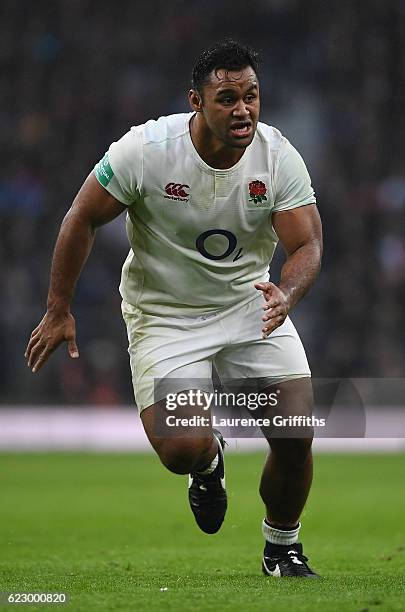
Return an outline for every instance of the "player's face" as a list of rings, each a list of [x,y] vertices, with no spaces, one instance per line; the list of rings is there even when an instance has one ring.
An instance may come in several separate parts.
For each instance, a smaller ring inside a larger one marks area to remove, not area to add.
[[[212,72],[209,81],[203,88],[202,112],[208,127],[216,137],[229,147],[245,148],[252,142],[257,125],[260,107],[259,86],[257,77],[251,66],[238,71],[228,71],[224,69],[218,69]]]

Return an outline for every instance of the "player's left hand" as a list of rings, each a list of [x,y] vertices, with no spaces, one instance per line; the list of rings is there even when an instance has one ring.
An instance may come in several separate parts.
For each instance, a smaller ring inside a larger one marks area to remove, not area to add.
[[[262,319],[265,322],[262,329],[262,335],[263,339],[268,337],[275,329],[283,324],[289,312],[289,303],[288,298],[282,290],[272,282],[255,283],[255,288],[260,291],[262,291],[265,302],[263,309],[265,312]]]

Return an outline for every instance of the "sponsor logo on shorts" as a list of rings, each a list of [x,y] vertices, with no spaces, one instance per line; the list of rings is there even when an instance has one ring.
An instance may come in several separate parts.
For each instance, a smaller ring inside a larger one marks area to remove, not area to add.
[[[182,201],[188,202],[189,198],[189,194],[188,190],[191,188],[186,184],[169,182],[164,189],[166,194],[164,198],[173,200]]]

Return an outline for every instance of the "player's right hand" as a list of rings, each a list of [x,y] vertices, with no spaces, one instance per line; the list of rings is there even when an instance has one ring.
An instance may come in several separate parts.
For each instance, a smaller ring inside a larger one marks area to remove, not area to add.
[[[68,345],[68,351],[71,358],[79,358],[79,352],[76,343],[75,320],[70,312],[58,313],[46,311],[47,312],[37,327],[32,331],[25,353],[25,357],[32,372],[37,372],[42,366],[51,354],[62,342],[66,341]]]

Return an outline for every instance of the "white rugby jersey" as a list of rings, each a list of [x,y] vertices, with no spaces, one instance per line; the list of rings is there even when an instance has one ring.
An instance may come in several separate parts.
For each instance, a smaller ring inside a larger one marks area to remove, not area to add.
[[[255,282],[268,280],[268,268],[278,241],[271,219],[273,212],[287,210],[316,202],[310,178],[301,156],[278,130],[260,122],[253,140],[237,163],[229,169],[215,169],[206,164],[198,154],[191,140],[189,123],[193,113],[165,116],[132,128],[119,141],[112,143],[104,158],[94,167],[95,175],[108,192],[127,207],[127,232],[131,248],[123,266],[120,287],[122,298],[146,313],[159,315],[203,313],[214,311],[247,301],[256,295]]]

